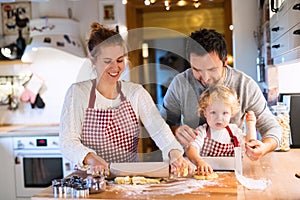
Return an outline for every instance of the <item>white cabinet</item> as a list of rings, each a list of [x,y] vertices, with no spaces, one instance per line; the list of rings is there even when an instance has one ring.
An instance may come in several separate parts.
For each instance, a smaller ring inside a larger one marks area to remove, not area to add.
[[[276,65],[280,64],[294,61],[300,58],[300,0],[284,0],[281,5],[277,12],[273,15],[270,21],[271,46],[271,55],[273,59],[273,64]]]
[[[10,200],[14,200],[16,199],[15,188],[14,165],[13,146],[13,142],[12,137],[0,137],[0,162],[1,160],[0,166],[1,164],[0,176],[2,181],[0,181],[0,199]]]

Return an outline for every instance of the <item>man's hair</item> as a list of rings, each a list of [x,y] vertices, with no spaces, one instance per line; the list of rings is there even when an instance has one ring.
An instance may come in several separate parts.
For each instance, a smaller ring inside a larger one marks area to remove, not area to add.
[[[194,32],[192,32],[186,43],[186,48],[187,58],[190,59],[190,55],[191,53],[195,53],[197,55],[202,56],[209,53],[216,52],[219,57],[221,61],[225,62],[227,55],[227,49],[226,42],[222,34],[219,33],[212,29],[201,29]]]

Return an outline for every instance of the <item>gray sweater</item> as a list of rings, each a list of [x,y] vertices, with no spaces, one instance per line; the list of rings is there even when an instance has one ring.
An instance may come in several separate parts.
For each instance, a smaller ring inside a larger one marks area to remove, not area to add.
[[[255,113],[257,120],[256,126],[262,137],[262,138],[271,137],[277,140],[278,144],[280,144],[281,136],[281,128],[275,117],[268,108],[267,103],[259,87],[255,81],[244,73],[230,67],[226,67],[226,78],[222,84],[237,92],[241,106],[241,110],[233,117],[231,119],[230,123],[235,123],[244,131],[244,117],[246,111],[251,110]],[[177,126],[185,124],[195,129],[197,127],[205,123],[205,119],[199,117],[197,110],[198,108],[198,99],[202,92],[206,89],[199,81],[195,79],[192,73],[192,69],[187,69],[187,70],[177,75],[174,78],[171,83],[164,98],[163,105],[160,111],[162,116],[170,126]]]

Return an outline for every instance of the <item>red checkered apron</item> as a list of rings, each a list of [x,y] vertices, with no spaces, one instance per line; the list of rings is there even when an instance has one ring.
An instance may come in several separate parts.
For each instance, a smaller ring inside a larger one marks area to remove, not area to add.
[[[226,125],[226,130],[227,130],[231,138],[231,143],[227,144],[224,144],[219,142],[212,139],[211,140],[211,135],[210,131],[209,126],[207,126],[206,131],[207,134],[205,138],[204,137],[204,142],[202,150],[200,153],[201,156],[210,156],[214,157],[221,156],[234,156],[234,147],[238,147],[239,145],[239,143],[236,137],[236,136],[233,135],[231,130],[228,125],[227,127]]]
[[[90,93],[89,106],[86,110],[83,126],[82,133],[82,143],[86,146],[90,148],[95,150],[99,156],[106,160],[106,162],[131,162],[138,161],[137,148],[138,144],[139,128],[139,124],[133,109],[130,103],[126,98],[121,90],[121,84],[119,81],[117,87],[121,97],[121,102],[119,107],[115,109],[101,110],[103,109],[94,109],[94,105],[96,96],[95,94],[96,80],[93,80],[93,85]]]

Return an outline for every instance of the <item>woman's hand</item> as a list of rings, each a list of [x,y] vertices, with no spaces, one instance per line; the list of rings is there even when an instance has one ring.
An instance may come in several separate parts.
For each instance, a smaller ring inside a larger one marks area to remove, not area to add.
[[[191,166],[191,162],[183,158],[182,153],[178,150],[175,149],[171,150],[169,154],[171,170],[171,174],[176,176],[179,177],[184,177],[188,175],[192,175],[194,171],[194,169],[192,165]]]
[[[197,169],[197,174],[200,175],[207,175],[213,172],[213,170],[211,166],[206,162],[202,160],[198,160],[196,163]]]
[[[93,175],[109,175],[108,163],[103,159],[94,153],[88,153],[84,160],[84,164],[90,166],[90,169],[89,169]]]

